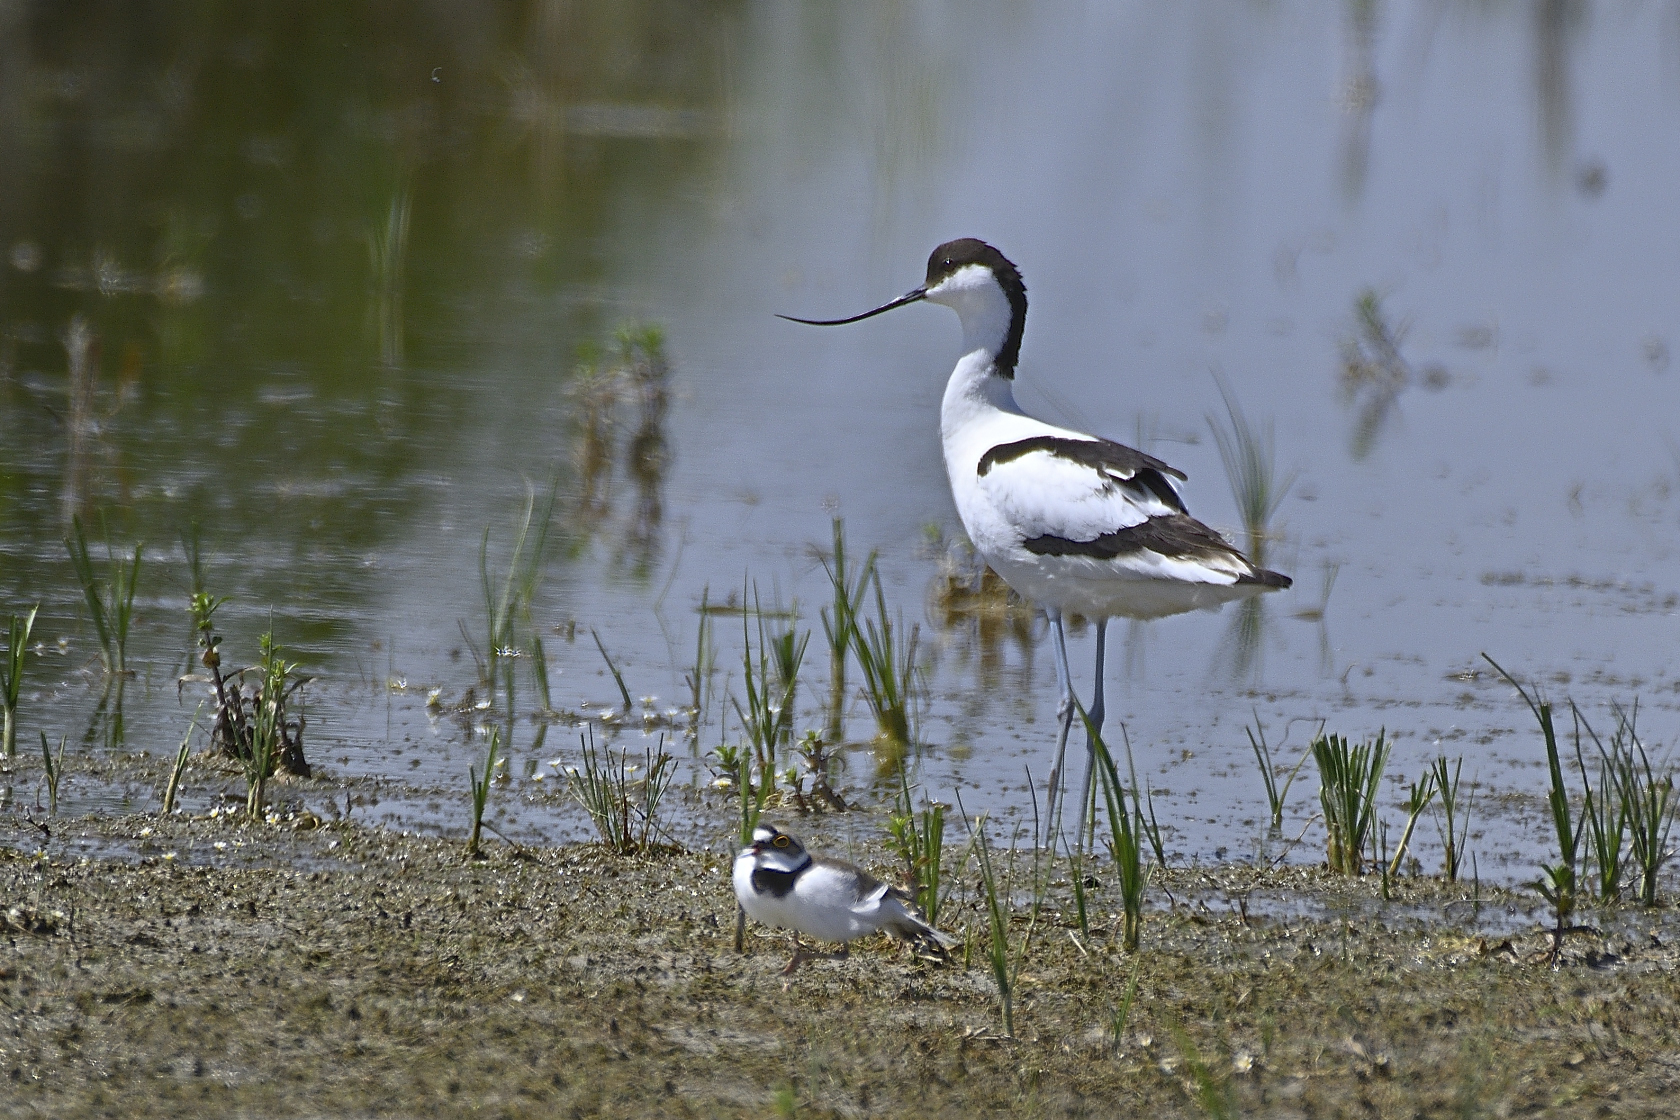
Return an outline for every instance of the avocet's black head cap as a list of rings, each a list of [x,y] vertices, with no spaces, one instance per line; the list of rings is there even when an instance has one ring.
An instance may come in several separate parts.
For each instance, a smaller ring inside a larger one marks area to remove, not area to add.
[[[1019,356],[1027,308],[1026,288],[1019,270],[996,248],[976,238],[961,238],[941,244],[930,254],[923,294],[966,266],[977,265],[990,270],[1011,304],[1011,326],[996,360],[997,371],[1003,376],[1012,378]]]
[[[857,322],[927,298],[928,292],[967,266],[974,265],[989,269],[1011,304],[1011,324],[995,362],[997,374],[1012,379],[1018,360],[1027,306],[1026,289],[1019,270],[995,248],[976,238],[963,238],[943,243],[930,254],[925,282],[923,286],[868,312],[838,320],[812,320],[782,315],[777,316],[789,321],[812,325],[844,325]]]

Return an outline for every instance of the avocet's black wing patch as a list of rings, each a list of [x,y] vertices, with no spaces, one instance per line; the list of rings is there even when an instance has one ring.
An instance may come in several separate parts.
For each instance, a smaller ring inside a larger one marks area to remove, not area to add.
[[[991,447],[981,456],[976,473],[983,478],[996,466],[1008,463],[1034,453],[1043,453],[1088,468],[1123,485],[1130,484],[1148,493],[1168,507],[1184,514],[1186,509],[1175,488],[1167,479],[1169,475],[1183,481],[1188,476],[1160,460],[1122,444],[1107,440],[1039,436]]]
[[[1157,516],[1125,529],[1101,534],[1090,540],[1078,541],[1047,534],[1023,541],[1023,548],[1036,555],[1089,557],[1099,559],[1110,559],[1146,551],[1175,559],[1198,560],[1237,560],[1246,571],[1238,575],[1235,582],[1257,584],[1274,588],[1287,588],[1293,583],[1289,577],[1267,570],[1249,567],[1245,558],[1216,532],[1187,515],[1177,513],[1165,516]]]

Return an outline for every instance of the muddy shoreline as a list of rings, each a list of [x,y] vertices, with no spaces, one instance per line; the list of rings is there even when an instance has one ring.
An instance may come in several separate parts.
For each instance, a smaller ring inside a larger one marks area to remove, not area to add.
[[[232,817],[142,816],[53,819],[51,840],[21,815],[0,816],[0,1111],[9,1116],[538,1116],[1201,1115],[1668,1115],[1680,1075],[1680,919],[1670,907],[1587,916],[1595,932],[1570,935],[1554,968],[1532,895],[1407,878],[1385,902],[1374,880],[1350,881],[1311,869],[1234,866],[1166,872],[1152,895],[1139,955],[1122,953],[1108,925],[1119,903],[1098,873],[1091,937],[1079,938],[1063,881],[1054,884],[1019,961],[1015,1038],[1002,1037],[995,988],[977,941],[949,968],[920,962],[881,939],[857,943],[849,961],[810,964],[783,987],[788,938],[756,929],[736,955],[726,853],[664,851],[622,858],[595,844],[537,848],[492,843],[487,860],[465,861],[461,843],[315,819],[256,826]],[[961,937],[985,928],[970,884],[960,884],[941,924]],[[111,857],[76,856],[67,844],[73,835],[98,836]],[[1113,1021],[1135,967],[1138,993],[1117,1041]],[[208,866],[169,857],[187,847],[217,855]],[[1013,936],[1027,939],[1029,918],[1018,906]],[[856,853],[885,872],[886,851]]]

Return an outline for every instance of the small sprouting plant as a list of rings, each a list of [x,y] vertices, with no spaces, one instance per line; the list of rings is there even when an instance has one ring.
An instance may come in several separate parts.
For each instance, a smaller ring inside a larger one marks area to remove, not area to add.
[[[1142,907],[1148,874],[1142,858],[1142,848],[1146,827],[1134,778],[1129,807],[1126,788],[1121,782],[1113,759],[1101,735],[1081,708],[1095,756],[1097,771],[1106,808],[1109,828],[1108,844],[1120,883],[1123,914],[1122,945],[1130,953],[1138,948],[1142,922]]]
[[[174,812],[181,781],[188,762],[190,745],[193,733],[197,730],[197,721],[203,711],[204,703],[200,700],[177,752],[165,790],[162,806],[162,813],[166,816]]]
[[[1197,1047],[1180,1025],[1172,1024],[1171,1031],[1173,1041],[1179,1052],[1194,1089],[1193,1096],[1202,1113],[1217,1120],[1234,1117],[1238,1114],[1235,1090],[1228,1073],[1216,1073],[1214,1066],[1202,1057]]]
[[[904,862],[906,880],[917,903],[930,924],[936,924],[942,896],[942,860],[945,805],[928,801],[920,811],[915,809],[907,766],[901,761],[898,774],[899,785],[895,795],[893,810],[888,820],[889,844]]]
[[[1353,746],[1342,736],[1321,734],[1314,739],[1310,748],[1318,767],[1321,781],[1320,800],[1328,833],[1327,860],[1331,871],[1357,875],[1364,869],[1362,855],[1374,837],[1378,785],[1391,749],[1384,732],[1380,731],[1375,740]]]
[[[1274,764],[1263,726],[1256,711],[1253,729],[1244,727],[1261,774],[1270,810],[1270,828],[1273,833],[1281,831],[1284,805],[1293,782],[1311,752],[1303,752],[1293,769],[1289,771],[1280,790],[1278,783],[1278,771]]]
[[[501,728],[493,724],[489,729],[488,746],[481,770],[469,767],[469,778],[471,786],[472,822],[466,853],[469,859],[481,858],[480,844],[484,813],[491,785],[496,775],[496,769],[499,762],[498,754],[501,743]]]
[[[1006,901],[1001,901],[998,881],[985,828],[983,817],[970,825],[971,845],[978,857],[981,887],[985,902],[989,936],[988,945],[988,959],[998,992],[1005,1036],[1013,1037],[1013,975],[1010,963]]]
[[[532,624],[532,607],[541,575],[548,534],[560,489],[557,475],[540,510],[535,489],[528,488],[505,573],[495,580],[489,568],[490,528],[486,527],[481,543],[479,568],[487,623],[487,647],[482,657],[470,641],[488,696],[504,693],[509,716],[514,711],[515,677],[513,660],[528,654],[534,681],[544,710],[551,708],[544,650],[537,628]]]
[[[1443,754],[1433,764],[1434,783],[1439,795],[1441,810],[1436,822],[1444,852],[1443,874],[1450,881],[1457,882],[1466,850],[1469,827],[1469,815],[1474,795],[1474,782],[1468,798],[1461,807],[1459,798],[1461,773],[1463,760],[1462,756],[1451,762]]]
[[[62,735],[56,753],[51,749],[46,733],[42,731],[40,736],[45,772],[45,782],[49,796],[49,812],[54,816],[57,812],[60,782],[67,737]]]
[[[294,679],[298,666],[283,659],[281,649],[270,630],[260,638],[259,684],[253,698],[247,750],[241,757],[248,785],[247,812],[252,821],[261,819],[266,805],[266,783],[278,767],[283,754],[292,744],[291,732],[301,730],[301,724],[287,724],[287,700],[293,691],[304,683],[302,679]]]
[[[872,551],[855,577],[848,571],[843,519],[837,517],[832,520],[833,547],[831,556],[820,557],[832,590],[832,604],[819,611],[830,653],[829,736],[837,741],[842,737],[846,686],[846,663],[848,654],[858,639],[858,615],[867,587],[875,569],[876,553]]]
[[[1397,875],[1404,862],[1418,820],[1432,802],[1438,792],[1434,770],[1426,770],[1422,779],[1409,785],[1408,796],[1401,806],[1408,816],[1400,839],[1393,855],[1383,870],[1386,891],[1386,880]]]
[[[630,763],[628,750],[621,752],[615,761],[610,749],[597,749],[591,728],[586,728],[580,740],[583,767],[567,768],[569,791],[589,815],[603,841],[618,854],[630,854],[647,848],[655,832],[663,832],[658,822],[659,805],[675,774],[675,761],[665,750],[663,735],[655,748],[645,751],[641,765]]]
[[[106,673],[106,695],[110,697],[113,686],[119,711],[124,681],[127,677],[126,648],[133,616],[133,605],[138,575],[142,559],[143,545],[137,544],[127,560],[117,554],[107,541],[108,576],[101,578],[96,574],[80,519],[72,517],[72,535],[64,540],[75,574],[83,592],[101,649],[101,657]]]
[[[1134,959],[1132,971],[1122,1000],[1111,1020],[1111,1047],[1113,1052],[1118,1054],[1122,1045],[1124,1033],[1136,995],[1143,959],[1142,955],[1137,955]]]
[[[619,691],[623,703],[622,714],[626,719],[632,714],[634,705],[628,688],[621,672],[613,661],[597,631],[591,627],[591,636],[600,652]]]
[[[713,639],[708,587],[703,589],[698,616],[694,665],[684,679],[690,690],[689,725],[689,737],[698,741],[700,727],[705,723],[710,680],[716,664],[716,653]]]
[[[1576,906],[1578,887],[1578,851],[1582,833],[1570,807],[1569,794],[1564,778],[1551,704],[1537,694],[1532,695],[1484,651],[1482,655],[1508,683],[1517,690],[1539,723],[1547,756],[1550,782],[1548,798],[1559,848],[1559,862],[1542,866],[1543,878],[1534,883],[1535,888],[1553,906],[1559,932],[1568,927]]]
[[[17,710],[20,699],[26,652],[35,619],[39,609],[38,603],[21,621],[16,613],[8,616],[7,645],[4,657],[0,659],[0,705],[3,709],[3,728],[0,732],[1,753],[8,759],[16,755]]]

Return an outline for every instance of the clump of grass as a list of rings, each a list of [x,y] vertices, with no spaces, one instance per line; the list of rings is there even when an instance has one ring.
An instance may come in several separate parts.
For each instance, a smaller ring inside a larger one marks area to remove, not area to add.
[[[839,741],[843,734],[847,656],[858,640],[858,616],[866,590],[875,570],[877,554],[872,550],[854,577],[848,570],[843,519],[837,517],[832,520],[833,547],[831,556],[820,557],[832,590],[832,604],[819,611],[830,652],[830,686],[828,720],[828,732],[831,739]]]
[[[663,832],[658,822],[659,805],[674,776],[674,759],[665,751],[663,735],[655,748],[644,751],[641,765],[631,764],[628,751],[621,752],[615,760],[610,749],[597,749],[591,728],[586,728],[580,740],[583,767],[567,768],[569,791],[591,818],[603,842],[618,854],[630,854],[647,848],[655,832]]]
[[[1318,766],[1321,783],[1320,800],[1327,828],[1327,858],[1330,871],[1356,875],[1363,871],[1363,853],[1374,836],[1378,785],[1392,747],[1381,730],[1375,740],[1352,746],[1344,736],[1319,734],[1309,748]]]
[[[1657,775],[1637,731],[1637,702],[1630,711],[1615,705],[1616,728],[1607,747],[1579,715],[1580,726],[1586,727],[1600,755],[1599,811],[1587,815],[1594,854],[1599,869],[1600,901],[1612,901],[1626,891],[1622,878],[1630,870],[1638,879],[1634,895],[1647,906],[1656,904],[1658,876],[1662,867],[1674,853],[1667,842],[1673,819],[1673,779],[1670,770]],[[1626,855],[1621,851],[1624,831],[1627,843]],[[1614,874],[1606,869],[1613,863]]]
[[[799,671],[809,640],[809,631],[799,632],[793,624],[790,613],[764,611],[754,588],[752,608],[743,607],[743,686],[746,702],[732,701],[755,756],[761,782],[774,789],[777,751],[790,744]],[[755,619],[758,638],[755,650],[752,631]]]
[[[1474,795],[1474,783],[1468,800],[1463,805],[1461,814],[1459,797],[1463,756],[1451,762],[1443,754],[1433,764],[1434,785],[1439,795],[1441,810],[1436,822],[1444,852],[1443,873],[1450,882],[1457,882],[1465,853],[1469,827],[1469,815]]]
[[[1284,805],[1293,782],[1310,754],[1310,751],[1304,752],[1293,768],[1288,773],[1280,790],[1278,783],[1278,769],[1274,764],[1263,726],[1256,710],[1253,728],[1244,727],[1262,777],[1270,811],[1270,830],[1275,834],[1281,831]]]
[[[1577,707],[1571,702],[1575,755],[1584,788],[1581,819],[1593,864],[1596,869],[1597,900],[1600,905],[1610,905],[1620,899],[1625,861],[1624,852],[1633,806],[1619,794],[1610,752],[1599,739]],[[1600,759],[1597,789],[1588,773],[1582,747],[1583,728],[1598,748]],[[1620,720],[1611,748],[1619,755],[1627,749],[1623,737],[1627,722]]]
[[[945,805],[928,801],[921,810],[915,810],[907,765],[901,760],[898,773],[899,781],[892,812],[888,820],[889,844],[904,862],[906,881],[917,904],[930,924],[936,925],[942,897],[941,891],[944,821]]]
[[[181,743],[173,763],[163,798],[162,813],[166,816],[174,812],[180,785],[188,761],[191,738],[197,727],[197,721],[203,710],[204,704],[202,699],[196,709]]]
[[[72,535],[63,539],[75,573],[84,595],[100,646],[106,677],[106,696],[110,698],[114,686],[119,716],[123,684],[127,677],[126,648],[133,616],[133,605],[138,576],[142,561],[143,545],[138,543],[126,561],[114,551],[107,539],[108,576],[102,578],[96,574],[80,519],[76,516],[72,521]]]
[[[1630,849],[1633,866],[1638,876],[1638,898],[1645,906],[1656,906],[1658,896],[1658,877],[1663,866],[1675,853],[1668,843],[1674,815],[1674,783],[1671,771],[1665,770],[1660,777],[1655,774],[1646,751],[1634,730],[1634,716],[1624,718],[1618,710],[1620,748],[1612,751],[1610,763],[1618,795],[1627,807],[1630,821]]]
[[[1212,414],[1207,417],[1245,530],[1249,558],[1257,565],[1263,566],[1271,519],[1292,487],[1295,476],[1293,472],[1280,479],[1276,473],[1273,430],[1270,422],[1258,430],[1250,423],[1229,385],[1216,372],[1215,377],[1228,416],[1228,425]]]
[[[49,813],[55,816],[57,811],[60,780],[62,775],[63,757],[68,737],[61,736],[56,755],[50,747],[46,733],[42,730],[40,737],[45,773],[45,781],[49,796]]]
[[[493,724],[489,730],[488,747],[481,772],[469,767],[469,780],[471,785],[472,825],[468,841],[466,854],[469,859],[482,859],[480,847],[483,818],[490,788],[495,776],[501,739],[501,728]]]
[[[17,711],[20,700],[27,648],[39,607],[38,603],[22,620],[15,613],[8,616],[6,653],[0,660],[0,705],[3,709],[3,728],[0,732],[1,753],[8,759],[16,756]]]
[[[853,626],[853,650],[863,675],[866,698],[877,722],[879,733],[896,755],[912,743],[918,714],[921,683],[915,658],[919,637],[919,627],[912,624],[907,640],[902,635],[902,617],[895,623],[888,610],[878,568],[871,568],[868,574],[874,585],[876,611],[875,618],[865,618],[861,627]]]
[[[1509,683],[1517,690],[1539,723],[1547,755],[1550,783],[1548,801],[1558,842],[1559,862],[1542,866],[1543,877],[1533,885],[1554,909],[1559,934],[1568,927],[1576,906],[1578,886],[1578,852],[1582,833],[1571,809],[1568,790],[1565,783],[1551,705],[1536,693],[1532,695],[1485,652],[1481,655]]]

